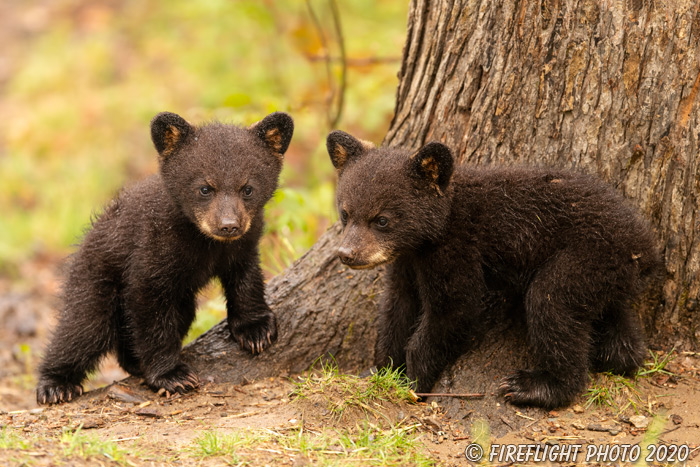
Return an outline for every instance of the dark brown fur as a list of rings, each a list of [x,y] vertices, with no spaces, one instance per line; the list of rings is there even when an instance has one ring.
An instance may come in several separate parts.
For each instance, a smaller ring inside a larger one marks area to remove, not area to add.
[[[160,113],[151,122],[152,139],[159,154],[160,173],[122,191],[93,223],[77,252],[72,256],[64,289],[64,306],[56,329],[40,366],[37,399],[39,403],[55,403],[69,400],[82,393],[81,383],[107,352],[115,352],[121,366],[132,375],[143,377],[153,390],[163,388],[170,392],[184,392],[198,386],[198,378],[180,359],[181,343],[195,316],[195,294],[214,276],[218,276],[225,290],[229,328],[242,347],[256,354],[276,340],[277,332],[275,316],[265,302],[263,280],[259,265],[258,242],[263,230],[263,207],[276,189],[282,161],[293,132],[293,122],[287,114],[275,113],[248,129],[217,123],[194,127],[174,113]]]
[[[494,304],[507,302],[523,313],[529,346],[536,368],[516,372],[503,380],[501,391],[510,402],[551,408],[568,404],[586,387],[588,369],[608,370],[629,375],[644,361],[645,347],[640,321],[629,307],[645,287],[648,278],[660,273],[661,263],[652,230],[616,192],[592,176],[556,170],[515,168],[475,169],[453,165],[450,150],[438,143],[430,143],[415,154],[396,148],[365,149],[348,134],[336,131],[328,136],[329,153],[339,173],[337,200],[345,232],[338,253],[344,264],[361,269],[388,262],[388,284],[381,303],[376,353],[378,365],[405,365],[408,377],[417,382],[418,392],[429,392],[443,368],[479,340],[492,314]],[[346,157],[338,159],[338,144],[346,149]]]

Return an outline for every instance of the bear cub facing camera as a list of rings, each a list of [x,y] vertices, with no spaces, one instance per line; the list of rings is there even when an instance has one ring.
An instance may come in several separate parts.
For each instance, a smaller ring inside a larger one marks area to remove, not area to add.
[[[293,121],[286,113],[274,113],[248,128],[216,123],[195,127],[174,113],[160,113],[151,121],[151,136],[159,157],[159,173],[122,191],[93,223],[79,249],[70,259],[59,321],[40,365],[36,400],[41,404],[69,401],[82,393],[81,383],[107,353],[114,352],[122,369],[143,379],[154,390],[164,389],[170,393],[185,392],[198,387],[198,377],[180,358],[182,341],[195,317],[195,295],[214,275],[220,279],[225,294],[230,332],[243,348],[255,354],[273,343],[277,336],[276,318],[264,300],[264,285],[259,262],[258,245],[263,229],[263,208],[277,187],[284,155],[293,134]]]
[[[338,255],[341,261],[352,268],[370,268],[387,262],[387,285],[381,301],[376,356],[378,366],[403,366],[419,393],[429,393],[440,373],[482,335],[498,303],[511,302],[513,311],[524,313],[527,342],[535,368],[519,370],[502,381],[499,391],[511,403],[552,408],[567,405],[585,388],[589,369],[631,374],[644,362],[645,346],[640,321],[630,307],[662,266],[652,230],[616,192],[591,176],[547,169],[503,168],[482,169],[454,166],[451,150],[439,143],[430,143],[416,152],[390,147],[374,148],[339,130],[328,135],[327,148],[338,173],[337,206],[344,229]]]

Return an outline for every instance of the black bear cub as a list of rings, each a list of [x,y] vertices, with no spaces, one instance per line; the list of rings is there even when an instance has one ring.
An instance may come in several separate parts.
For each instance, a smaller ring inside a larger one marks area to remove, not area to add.
[[[381,302],[376,356],[378,365],[405,366],[408,377],[415,382],[418,392],[429,392],[444,367],[453,361],[484,332],[494,302],[514,301],[514,310],[523,310],[528,344],[536,367],[518,371],[504,379],[499,390],[511,403],[552,408],[570,404],[586,385],[588,368],[630,374],[644,362],[645,346],[640,321],[629,307],[661,265],[652,231],[615,191],[590,176],[555,170],[515,168],[477,169],[453,165],[451,150],[439,143],[429,143],[416,152],[391,147],[374,148],[339,130],[327,137],[327,148],[338,173],[337,205],[345,233],[337,253],[341,261],[352,268],[369,268],[388,262],[388,283]]]
[[[40,404],[68,401],[82,393],[81,383],[107,352],[115,352],[120,366],[132,375],[142,377],[154,391],[162,388],[171,393],[187,391],[198,387],[198,377],[180,359],[182,341],[195,317],[195,294],[215,275],[224,287],[230,332],[242,347],[256,354],[274,342],[277,336],[276,318],[264,300],[264,285],[259,262],[258,245],[263,229],[263,207],[276,189],[283,159],[293,133],[293,121],[287,114],[277,112],[248,128],[215,123],[195,127],[174,113],[160,113],[151,121],[151,136],[159,157],[160,173],[122,191],[93,223],[79,249],[71,258],[64,290],[64,303],[57,327],[40,366],[37,399]]]

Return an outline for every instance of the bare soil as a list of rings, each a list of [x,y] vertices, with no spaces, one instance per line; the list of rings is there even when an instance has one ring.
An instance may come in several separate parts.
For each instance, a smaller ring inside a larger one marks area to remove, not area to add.
[[[446,411],[441,405],[446,399],[434,398],[418,404],[388,403],[369,411],[349,411],[340,418],[329,412],[320,399],[310,398],[294,402],[290,396],[300,375],[281,376],[239,385],[204,383],[196,392],[168,397],[154,393],[134,378],[129,378],[110,360],[106,361],[101,372],[86,388],[91,390],[73,402],[51,407],[38,407],[34,399],[34,368],[53,321],[58,282],[54,273],[54,258],[44,258],[25,266],[10,279],[0,279],[0,425],[33,441],[28,451],[22,453],[12,447],[0,451],[0,465],[54,465],[65,462],[69,465],[94,465],[94,460],[77,457],[62,459],[59,439],[66,430],[80,429],[101,439],[115,441],[126,451],[136,453],[124,465],[219,465],[226,461],[218,457],[199,458],[192,454],[193,443],[205,431],[233,432],[263,430],[279,433],[289,430],[321,431],[326,428],[351,429],[366,422],[415,427],[427,455],[439,465],[469,465],[463,450],[478,436],[472,429],[479,416],[472,408],[469,400],[462,400],[459,410]],[[556,411],[524,411],[508,405],[502,422],[515,428],[490,442],[500,444],[532,444],[635,445],[647,436],[648,425],[656,417],[663,426],[653,439],[657,445],[687,445],[690,455],[687,466],[700,465],[700,360],[697,355],[680,353],[667,367],[674,375],[660,374],[637,380],[633,390],[621,390],[616,399],[617,407],[588,405],[585,395],[572,407]],[[247,451],[242,461],[252,465],[310,465],[315,462],[294,452],[264,447]],[[632,406],[620,410],[630,399],[636,403],[636,412]],[[598,377],[592,384],[602,385],[607,381]],[[507,462],[493,465],[514,465]]]

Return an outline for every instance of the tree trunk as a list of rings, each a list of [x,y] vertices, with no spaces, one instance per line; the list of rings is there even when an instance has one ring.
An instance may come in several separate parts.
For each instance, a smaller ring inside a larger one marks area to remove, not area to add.
[[[648,1],[644,0],[543,0],[536,2],[509,0],[414,0],[411,4],[395,115],[384,144],[416,148],[433,139],[449,145],[464,164],[531,164],[570,168],[600,175],[635,203],[657,229],[667,268],[662,291],[640,308],[652,347],[673,344],[686,349],[698,350],[700,242],[698,214],[700,114],[697,96],[700,85],[700,6],[693,0]],[[365,369],[372,363],[376,298],[382,288],[382,270],[350,271],[334,258],[337,226],[329,230],[312,250],[269,284],[267,297],[279,316],[280,338],[276,345],[258,357],[250,357],[235,348],[224,325],[217,326],[188,347],[187,353],[205,373],[216,374],[218,380],[233,381],[307,369],[318,356],[331,354],[345,370]],[[456,413],[474,409],[500,424],[503,416],[518,424],[491,395],[501,377],[528,363],[521,334],[505,321],[485,338],[479,349],[464,356],[445,373],[433,390],[463,392],[486,391],[486,400],[468,403],[450,400],[448,407]]]

